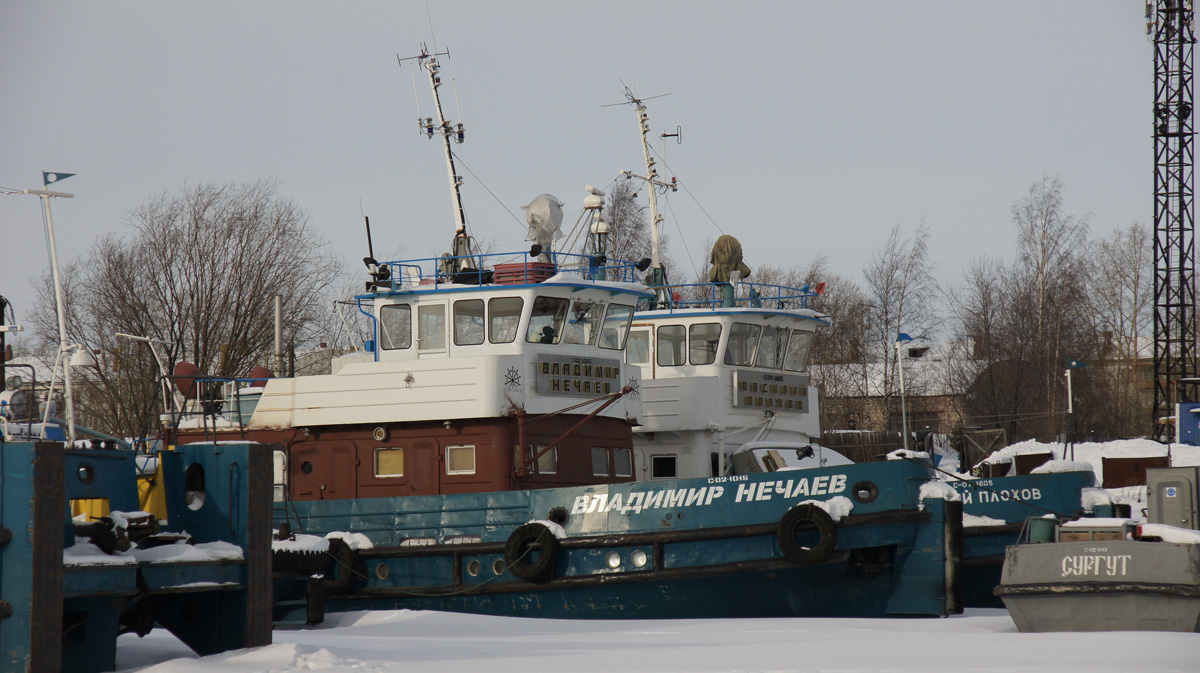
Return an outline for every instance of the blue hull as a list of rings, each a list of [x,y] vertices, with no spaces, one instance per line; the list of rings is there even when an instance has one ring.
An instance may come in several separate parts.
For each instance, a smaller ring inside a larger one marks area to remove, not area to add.
[[[963,541],[963,600],[966,607],[1004,607],[1002,601],[992,593],[999,584],[1006,546],[1016,544],[1028,518],[1052,514],[1061,518],[1071,518],[1083,513],[1082,490],[1096,486],[1094,475],[1091,471],[1053,473],[950,482],[963,498],[963,512],[967,515],[984,516],[1005,522],[996,526],[965,526]],[[1108,516],[1109,512],[1097,512],[1096,516]]]
[[[919,501],[920,486],[933,476],[929,469],[909,460],[716,478],[512,492],[290,503],[294,514],[308,534],[351,531],[368,535],[375,548],[332,553],[339,558],[325,579],[313,580],[301,571],[276,581],[276,620],[317,622],[323,610],[410,608],[558,618],[658,618],[744,616],[843,616],[940,615],[959,611],[956,599],[962,516],[956,502]],[[543,520],[560,522],[563,534],[543,562],[539,551],[513,546],[528,522]],[[835,523],[796,519],[789,511],[808,501],[820,501],[833,510],[850,510]],[[545,573],[532,579],[515,576],[513,566],[545,565]],[[514,555],[522,548],[529,558]]]

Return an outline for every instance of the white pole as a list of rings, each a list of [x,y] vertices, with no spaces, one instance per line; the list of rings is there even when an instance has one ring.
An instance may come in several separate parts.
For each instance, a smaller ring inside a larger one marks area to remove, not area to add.
[[[896,346],[901,397],[902,415],[902,428],[903,448],[906,452],[908,448],[908,436],[906,414],[905,395],[902,360],[901,355],[901,342],[897,339]]]
[[[64,396],[68,425],[68,447],[73,446],[76,438],[73,399],[72,379],[70,373],[70,359],[66,357],[68,348],[65,324],[65,313],[62,287],[56,251],[56,246],[49,200],[50,195],[45,194],[41,196],[43,202],[47,225],[51,258],[60,339],[59,354],[56,362],[62,362],[63,366]],[[50,398],[47,402],[47,411],[49,408]]]
[[[1069,366],[1065,373],[1067,385],[1068,405],[1068,435],[1067,440],[1070,448],[1071,460],[1074,460],[1073,439],[1073,404],[1072,383],[1071,370]],[[1062,457],[1066,460],[1066,454]]]

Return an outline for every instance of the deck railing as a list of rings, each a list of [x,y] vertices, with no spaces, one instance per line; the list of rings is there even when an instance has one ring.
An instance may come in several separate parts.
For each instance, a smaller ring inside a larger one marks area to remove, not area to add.
[[[806,286],[802,288],[763,283],[739,282],[734,287],[732,306],[740,308],[799,309],[809,309],[809,300],[819,294]],[[727,284],[711,283],[697,284],[675,284],[662,286],[671,300],[665,304],[661,299],[654,298],[639,300],[638,310],[662,310],[695,308],[716,309],[725,305],[724,290]]]
[[[387,280],[375,283],[376,288],[387,291],[406,289],[423,285],[436,287],[446,284],[484,285],[502,281],[502,276],[508,283],[515,276],[518,282],[539,282],[558,272],[576,273],[587,281],[641,282],[639,266],[631,262],[581,254],[560,252],[547,252],[532,258],[528,252],[506,252],[459,256],[448,256],[384,262],[379,265],[388,269]],[[543,256],[551,261],[542,261]]]

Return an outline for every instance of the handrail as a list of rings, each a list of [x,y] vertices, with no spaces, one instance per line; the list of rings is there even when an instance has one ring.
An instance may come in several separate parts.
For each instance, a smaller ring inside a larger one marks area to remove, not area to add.
[[[734,288],[733,306],[740,308],[803,309],[809,308],[809,300],[819,294],[807,289],[775,284],[744,282],[739,282]],[[660,286],[671,294],[674,299],[670,308],[720,308],[723,304],[722,288],[728,284],[722,283],[691,283]],[[641,300],[638,307],[639,310],[653,310],[653,300]]]
[[[445,284],[491,284],[496,265],[509,264],[518,265],[527,272],[545,263],[531,257],[528,251],[491,253],[460,256],[446,256],[382,262],[378,265],[388,267],[389,279],[376,284],[377,288],[394,291],[424,285],[431,285],[435,288]],[[636,283],[640,282],[638,265],[633,262],[583,254],[547,251],[540,254],[549,258],[555,271],[577,272],[587,281],[607,280]],[[463,264],[455,264],[455,261],[467,263],[465,269]]]

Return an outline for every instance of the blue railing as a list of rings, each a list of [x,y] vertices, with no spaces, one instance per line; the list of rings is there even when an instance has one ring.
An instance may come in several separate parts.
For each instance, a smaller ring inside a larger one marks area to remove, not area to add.
[[[538,282],[557,272],[573,272],[590,281],[641,282],[639,269],[635,263],[610,259],[600,264],[595,256],[561,252],[546,252],[541,255],[550,258],[549,264],[532,257],[526,252],[507,252],[461,256],[449,256],[384,262],[379,265],[388,269],[388,280],[375,283],[376,289],[393,290],[406,289],[422,285],[437,287],[444,284],[486,285],[498,281],[498,275],[515,275],[525,282]]]
[[[740,308],[795,309],[809,309],[809,300],[819,294],[806,286],[802,288],[762,283],[740,282],[734,288],[732,306]],[[662,286],[670,298],[666,306],[659,298],[643,299],[639,301],[638,310],[653,310],[693,308],[716,309],[726,305],[724,290],[728,285],[713,283],[697,284],[675,284]]]

